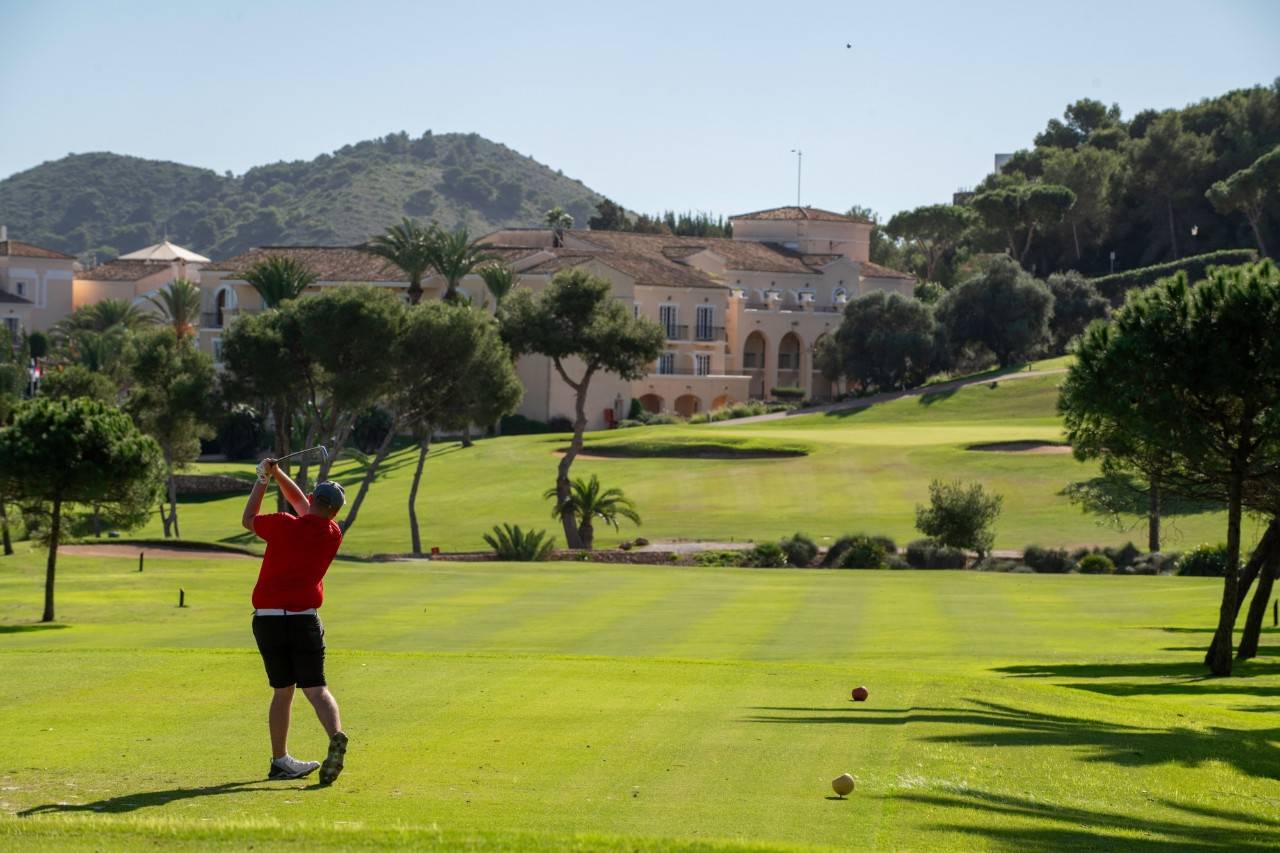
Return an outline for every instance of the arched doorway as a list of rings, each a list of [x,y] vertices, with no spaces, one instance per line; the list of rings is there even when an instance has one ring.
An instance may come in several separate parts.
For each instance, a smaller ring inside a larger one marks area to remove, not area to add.
[[[661,412],[663,407],[663,400],[660,395],[652,394],[646,394],[640,397],[640,402],[643,408],[648,412],[656,414]]]
[[[797,387],[802,385],[800,370],[801,366],[801,354],[803,345],[798,335],[793,332],[788,332],[782,339],[779,345],[778,360],[778,385],[782,387]]]
[[[696,395],[686,394],[678,397],[675,401],[674,408],[676,413],[682,417],[688,418],[700,411],[701,405],[700,399]]]
[[[768,342],[764,334],[757,329],[748,335],[744,343],[743,354],[743,368],[751,377],[749,388],[750,397],[763,399],[766,393],[765,380],[767,362]]]
[[[215,328],[222,328],[226,325],[227,315],[237,307],[237,301],[235,291],[228,286],[224,286],[217,291],[215,298]]]

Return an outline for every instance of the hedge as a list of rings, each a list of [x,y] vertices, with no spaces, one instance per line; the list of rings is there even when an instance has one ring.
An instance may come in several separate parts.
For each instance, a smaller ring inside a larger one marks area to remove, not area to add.
[[[1161,279],[1169,277],[1180,271],[1185,271],[1190,281],[1194,282],[1204,278],[1210,266],[1228,266],[1252,263],[1257,260],[1256,251],[1248,249],[1234,249],[1210,252],[1170,262],[1120,272],[1091,279],[1091,281],[1102,295],[1118,306],[1122,303],[1127,292],[1135,288],[1148,286]]]

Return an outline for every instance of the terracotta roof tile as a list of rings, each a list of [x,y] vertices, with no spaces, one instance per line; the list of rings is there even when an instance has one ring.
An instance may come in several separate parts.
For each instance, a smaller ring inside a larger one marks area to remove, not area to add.
[[[255,264],[271,256],[282,256],[295,259],[307,267],[321,281],[346,282],[408,282],[408,276],[397,267],[356,247],[288,246],[265,246],[251,249],[237,256],[208,265],[203,269],[242,274]]]
[[[64,260],[74,260],[74,256],[15,240],[0,241],[0,256],[25,257],[42,258]]]
[[[860,269],[860,276],[872,278],[885,278],[914,279],[913,275],[896,270],[877,264],[867,261],[858,262]]]
[[[868,220],[831,211],[805,206],[785,206],[731,216],[729,221],[746,220],[805,220],[855,222],[868,222]]]
[[[115,260],[92,268],[77,272],[74,277],[79,280],[100,281],[137,281],[159,273],[175,269],[171,263],[159,261]]]

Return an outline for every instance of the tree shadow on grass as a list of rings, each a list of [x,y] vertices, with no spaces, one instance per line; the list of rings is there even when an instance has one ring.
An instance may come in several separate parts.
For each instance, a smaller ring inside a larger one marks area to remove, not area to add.
[[[1042,664],[999,667],[994,670],[1014,677],[1056,678],[1072,680],[1056,683],[1057,686],[1114,696],[1191,694],[1196,695],[1234,695],[1271,697],[1280,696],[1280,683],[1261,685],[1239,683],[1244,679],[1280,675],[1280,661],[1254,660],[1235,663],[1232,676],[1225,678],[1210,677],[1201,662],[1129,662],[1098,664]],[[1156,679],[1139,681],[1114,681],[1121,678]]]
[[[229,782],[205,787],[183,788],[133,793],[82,804],[55,803],[36,806],[17,812],[18,817],[26,817],[43,814],[84,812],[103,813],[123,813],[145,808],[164,806],[177,801],[212,796],[259,791],[298,791],[306,788],[258,779],[235,782]]]
[[[967,819],[935,825],[935,829],[975,836],[1008,849],[1023,851],[1055,851],[1065,849],[1089,849],[1146,851],[1183,850],[1274,850],[1280,842],[1280,822],[1261,815],[1155,799],[1158,804],[1186,815],[1187,820],[1070,807],[1027,798],[972,790],[959,790],[936,794],[905,792],[895,797],[924,805],[997,814],[1022,825],[994,825],[989,821]],[[1135,832],[1154,837],[1132,837]],[[1021,820],[1035,825],[1021,824]]]
[[[0,635],[64,629],[70,626],[58,623],[29,623],[26,624],[0,625]]]
[[[916,707],[886,711],[868,708],[792,709],[758,708],[754,710],[799,712],[747,717],[748,722],[797,725],[905,726],[922,724],[932,730],[953,725],[961,731],[923,734],[919,739],[924,742],[956,744],[975,747],[1067,747],[1086,762],[1102,762],[1131,767],[1167,764],[1195,767],[1214,761],[1225,762],[1245,774],[1262,778],[1280,778],[1280,727],[1261,729],[1236,729],[1218,726],[1142,726],[1030,711],[992,702],[974,701],[967,707]]]

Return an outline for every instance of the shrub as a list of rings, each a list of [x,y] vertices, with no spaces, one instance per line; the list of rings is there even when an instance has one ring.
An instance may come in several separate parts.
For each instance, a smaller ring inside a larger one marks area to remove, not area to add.
[[[392,428],[392,416],[384,409],[376,407],[367,410],[359,415],[352,428],[351,441],[360,451],[366,454],[372,454],[379,448],[388,430]]]
[[[912,568],[906,559],[896,554],[889,554],[885,560],[885,566],[890,569],[899,570]]]
[[[695,552],[694,561],[698,566],[709,567],[734,567],[743,565],[743,552],[731,550],[707,550]]]
[[[893,554],[897,553],[898,549],[894,540],[888,536],[878,535],[873,535],[869,537],[870,541],[881,546],[887,554]]]
[[[647,538],[641,537],[637,537],[634,541],[634,545],[638,547],[643,547],[647,546],[651,543]]]
[[[786,557],[788,563],[793,566],[804,567],[811,565],[818,555],[818,548],[812,539],[800,533],[796,533],[792,537],[781,539],[780,546]]]
[[[1131,573],[1147,575],[1172,574],[1176,572],[1181,555],[1177,552],[1164,553],[1160,552],[1152,552],[1138,557],[1130,568]]]
[[[1225,577],[1227,566],[1227,546],[1223,544],[1215,545],[1201,544],[1182,555],[1177,564],[1177,574],[1184,576]]]
[[[928,507],[918,505],[916,511],[916,526],[922,533],[950,547],[976,550],[980,559],[984,557],[995,537],[991,527],[1001,510],[1002,499],[1000,495],[988,495],[980,483],[964,484],[959,481],[947,484],[935,479],[930,486],[930,503]]]
[[[1030,567],[1020,563],[1016,560],[1004,558],[990,558],[990,557],[979,562],[975,567],[977,570],[987,572],[1015,572],[1022,568],[1032,572],[1035,570]]]
[[[1022,562],[1035,571],[1041,573],[1070,573],[1077,563],[1065,549],[1048,549],[1033,545],[1029,545],[1025,548]]]
[[[541,434],[549,431],[546,423],[517,414],[503,416],[499,421],[499,430],[502,435],[514,435]]]
[[[967,564],[967,556],[963,550],[944,546],[934,540],[928,539],[921,539],[908,544],[906,551],[906,562],[913,567],[920,569],[964,569]]]
[[[1129,270],[1092,279],[1091,282],[1101,294],[1118,306],[1123,301],[1124,295],[1128,290],[1153,284],[1158,280],[1169,277],[1181,270],[1185,270],[1189,281],[1194,282],[1205,278],[1209,266],[1228,266],[1252,263],[1257,259],[1256,251],[1244,249],[1235,249],[1210,252],[1161,264]]]
[[[630,403],[627,419],[634,420],[639,420],[645,411],[643,406],[639,399],[633,398]]]
[[[771,388],[771,395],[774,399],[782,401],[792,401],[797,402],[803,400],[805,396],[803,388],[796,386],[784,386]]]
[[[524,531],[517,525],[502,524],[494,526],[492,534],[485,534],[483,538],[494,551],[497,559],[507,561],[545,561],[554,547],[554,537],[548,537],[545,530],[534,530]]]
[[[1109,558],[1117,568],[1131,567],[1142,553],[1131,541],[1120,548],[1108,547],[1103,549],[1102,553]]]
[[[547,423],[548,431],[552,433],[572,433],[574,429],[573,421],[566,416],[559,415],[550,417]]]
[[[886,553],[883,545],[869,537],[861,536],[844,537],[836,543],[842,546],[838,551],[836,559],[829,564],[838,568],[865,569],[880,568],[884,566]]]
[[[740,565],[762,568],[775,568],[786,567],[788,563],[786,554],[778,543],[770,542],[765,542],[759,544],[749,551],[743,553]]]
[[[684,419],[677,415],[672,413],[658,413],[649,415],[647,418],[643,419],[646,425],[672,425],[685,423]]]
[[[1115,565],[1110,558],[1103,554],[1091,554],[1081,559],[1077,567],[1079,572],[1083,574],[1111,574],[1115,572]]]
[[[218,430],[217,441],[221,452],[231,460],[252,459],[266,445],[266,432],[263,419],[253,407],[243,404],[236,404],[225,416]]]

